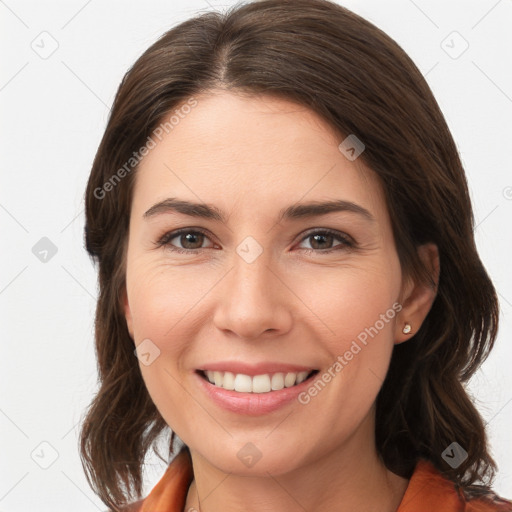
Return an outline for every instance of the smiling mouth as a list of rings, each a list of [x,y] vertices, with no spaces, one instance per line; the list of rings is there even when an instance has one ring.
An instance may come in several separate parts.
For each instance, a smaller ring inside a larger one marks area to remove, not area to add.
[[[197,373],[211,384],[217,387],[242,393],[268,393],[291,387],[296,386],[316,375],[320,371],[316,370],[297,372],[279,372],[250,376],[246,374],[220,371],[205,370],[197,370]]]

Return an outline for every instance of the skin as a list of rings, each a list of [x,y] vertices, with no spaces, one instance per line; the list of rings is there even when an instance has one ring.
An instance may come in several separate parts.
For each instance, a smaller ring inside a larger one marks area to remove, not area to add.
[[[126,261],[127,280],[124,301],[126,321],[135,346],[149,338],[161,352],[149,366],[139,363],[146,387],[164,420],[190,448],[195,478],[188,492],[186,507],[209,512],[308,510],[365,510],[396,511],[409,481],[389,472],[378,456],[374,442],[376,397],[385,378],[394,344],[406,341],[419,329],[435,298],[435,290],[403,276],[382,189],[374,173],[357,160],[349,161],[337,148],[344,138],[312,111],[288,101],[267,96],[246,96],[220,91],[197,96],[198,105],[173,128],[142,161],[136,175]],[[294,401],[271,413],[248,417],[219,408],[199,387],[194,371],[206,362],[234,359],[246,362],[281,361],[326,370],[349,348],[352,341],[398,301],[403,308],[306,406]],[[350,212],[336,212],[324,216],[275,222],[279,209],[299,202],[341,199],[356,203],[371,212],[374,222]],[[213,204],[226,213],[227,223],[169,212],[145,218],[144,213],[154,204],[169,197]],[[179,228],[202,228],[208,235],[188,242],[180,235],[171,240],[174,247],[190,249],[185,255],[154,245],[161,236]],[[264,249],[261,255],[250,265],[236,253],[237,246],[249,235]],[[247,468],[236,454],[249,441],[263,454],[256,464]],[[357,241],[353,249],[335,237],[315,243],[314,230],[333,229]],[[426,245],[418,250],[437,281],[439,264],[436,246]],[[413,327],[411,335],[401,332],[406,321]],[[336,247],[334,253],[321,252]]]

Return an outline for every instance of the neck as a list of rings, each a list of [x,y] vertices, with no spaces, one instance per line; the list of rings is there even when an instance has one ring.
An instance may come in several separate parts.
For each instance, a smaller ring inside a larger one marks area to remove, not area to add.
[[[279,475],[245,476],[224,473],[210,463],[195,451],[191,450],[194,478],[187,495],[185,511],[198,512],[232,512],[242,510],[249,512],[280,512],[284,510],[306,510],[310,512],[333,510],[340,512],[351,512],[355,510],[378,510],[382,512],[396,512],[407,487],[408,481],[389,471],[378,456],[374,444],[369,441],[368,437],[356,435],[343,445],[329,449],[327,453],[307,464]],[[373,439],[373,430],[368,429],[371,434],[370,439]]]

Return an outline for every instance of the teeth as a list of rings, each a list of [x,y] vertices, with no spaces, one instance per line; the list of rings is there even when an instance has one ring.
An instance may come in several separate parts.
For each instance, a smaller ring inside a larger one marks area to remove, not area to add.
[[[299,372],[297,378],[297,384],[303,382],[307,378],[310,373],[309,371],[302,371],[304,372]]]
[[[272,376],[271,385],[272,390],[279,390],[284,388],[284,374],[282,373],[277,373]]]
[[[233,373],[229,372],[225,372],[222,384],[222,388],[223,387],[228,390],[234,390],[235,388],[235,376]]]
[[[252,392],[252,377],[242,374],[237,374],[235,378],[234,385],[234,390],[240,392]],[[217,386],[222,387],[223,383],[222,383]]]
[[[290,387],[294,385],[296,380],[297,375],[294,373],[287,373],[284,379],[284,383],[285,387]]]
[[[214,382],[216,386],[222,386],[223,382],[223,375],[221,372],[215,371],[214,372]]]
[[[253,376],[252,383],[252,393],[263,393],[271,391],[271,380],[269,374],[265,374],[261,375]]]
[[[243,374],[235,374],[231,372],[224,372],[208,370],[204,372],[209,382],[214,385],[229,390],[234,390],[238,392],[263,393],[280,390],[287,386],[287,388],[301,383],[307,378],[310,372],[306,371],[257,375],[253,377]]]

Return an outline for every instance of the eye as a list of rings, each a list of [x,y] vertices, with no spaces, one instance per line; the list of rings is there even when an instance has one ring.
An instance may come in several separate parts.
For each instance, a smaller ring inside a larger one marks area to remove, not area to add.
[[[189,228],[184,228],[179,230],[165,233],[155,244],[159,247],[166,247],[173,252],[182,253],[192,253],[208,247],[203,247],[204,240],[210,238],[202,231]],[[302,238],[301,243],[311,238],[312,242],[312,249],[304,249],[307,254],[312,253],[319,253],[324,254],[339,250],[355,247],[355,243],[351,237],[335,230],[325,229],[321,230],[311,231]],[[341,243],[334,247],[321,247],[324,245],[331,245],[336,238]],[[172,241],[177,238],[182,247],[176,247]]]
[[[180,253],[190,253],[203,248],[202,243],[207,236],[204,232],[188,228],[184,228],[176,231],[166,233],[157,241],[156,245],[159,247],[165,246],[171,250]],[[176,238],[179,238],[179,242],[183,245],[181,248],[175,246],[170,242]]]
[[[328,229],[313,231],[306,235],[301,241],[312,240],[311,244],[313,248],[311,249],[305,249],[305,253],[319,252],[323,254],[330,253],[334,251],[355,247],[355,243],[348,235]],[[334,247],[318,247],[318,245],[331,245],[334,239],[341,241],[341,243]]]

